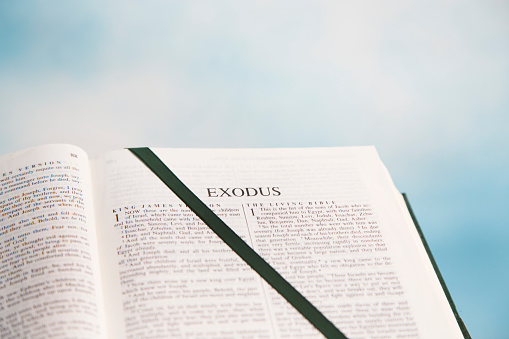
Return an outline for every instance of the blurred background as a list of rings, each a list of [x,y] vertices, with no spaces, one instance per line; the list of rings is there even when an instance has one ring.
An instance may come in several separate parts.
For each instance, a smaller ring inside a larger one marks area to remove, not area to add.
[[[473,338],[506,338],[509,331],[509,205],[509,2],[500,0],[396,1],[177,1],[31,1],[0,1],[0,155],[46,143],[71,143],[82,147],[92,156],[111,150],[132,146],[188,147],[291,147],[375,145],[400,191],[407,193],[458,309]]]

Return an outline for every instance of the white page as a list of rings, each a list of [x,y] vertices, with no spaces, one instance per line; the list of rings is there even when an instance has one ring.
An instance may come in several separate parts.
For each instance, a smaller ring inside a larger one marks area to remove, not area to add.
[[[98,260],[98,256],[92,200],[90,170],[87,156],[80,148],[64,145],[50,145],[30,149],[0,158],[0,338],[78,338],[103,337],[105,329]]]
[[[223,150],[155,149],[158,155],[192,191],[214,210],[223,220],[350,338],[373,338],[378,337],[463,338],[408,214],[401,206],[401,200],[373,147],[355,148],[244,150]],[[213,234],[133,155],[126,150],[107,154],[95,162],[97,211],[101,222],[98,230],[106,293],[109,334],[120,337],[236,337],[244,335],[258,337],[319,337],[319,333]]]

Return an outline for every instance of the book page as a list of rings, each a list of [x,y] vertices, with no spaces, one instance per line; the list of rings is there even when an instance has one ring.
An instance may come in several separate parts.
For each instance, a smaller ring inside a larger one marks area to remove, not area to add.
[[[80,148],[64,145],[51,145],[30,149],[0,158],[0,338],[100,338],[104,333],[104,321],[98,262],[89,166],[87,155]]]
[[[305,149],[225,150],[154,149],[156,153],[182,181],[228,225],[343,332],[349,338],[462,338],[461,334],[413,225],[402,208],[400,198],[373,147],[355,148]],[[320,333],[254,272],[213,233],[153,174],[127,150],[107,154],[95,162],[97,202],[101,221],[99,231],[103,276],[108,297],[107,307],[109,334],[121,338],[205,337],[209,338],[242,337],[271,338],[320,337]]]

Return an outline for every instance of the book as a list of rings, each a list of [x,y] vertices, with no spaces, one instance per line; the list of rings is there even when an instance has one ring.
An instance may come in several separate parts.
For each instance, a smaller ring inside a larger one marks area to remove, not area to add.
[[[0,157],[0,338],[320,338],[321,333],[269,285],[196,215],[146,166],[128,150],[119,150],[91,158],[80,148],[69,145],[45,145]],[[340,147],[335,148],[263,149],[151,149],[189,189],[289,283],[349,338],[469,338],[468,333],[459,317],[418,226],[403,197],[397,190],[374,147]]]

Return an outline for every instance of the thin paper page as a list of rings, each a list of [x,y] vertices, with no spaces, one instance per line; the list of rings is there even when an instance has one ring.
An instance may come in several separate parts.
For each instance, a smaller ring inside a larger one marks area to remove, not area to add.
[[[461,338],[447,312],[443,313],[441,301],[436,292],[415,293],[423,284],[435,288],[419,253],[397,202],[392,184],[383,173],[383,168],[374,148],[255,150],[178,150],[156,149],[156,153],[189,188],[208,205],[238,234],[350,338],[368,338],[385,335],[430,338]],[[262,337],[320,336],[316,330],[242,262],[147,169],[130,153],[123,151],[108,154],[97,163],[97,173],[101,173],[102,225],[104,259],[111,263],[108,272],[110,280],[111,309],[122,309],[116,315],[115,332],[121,331],[128,337],[154,336],[195,337],[217,337],[247,335]],[[435,326],[430,330],[423,327],[429,322]],[[429,309],[439,310],[430,315]]]
[[[78,338],[103,337],[105,329],[93,208],[91,198],[91,187],[88,158],[83,151],[75,147],[64,145],[51,145],[39,147],[0,158],[0,334],[1,338],[37,337],[66,338],[71,337]]]

